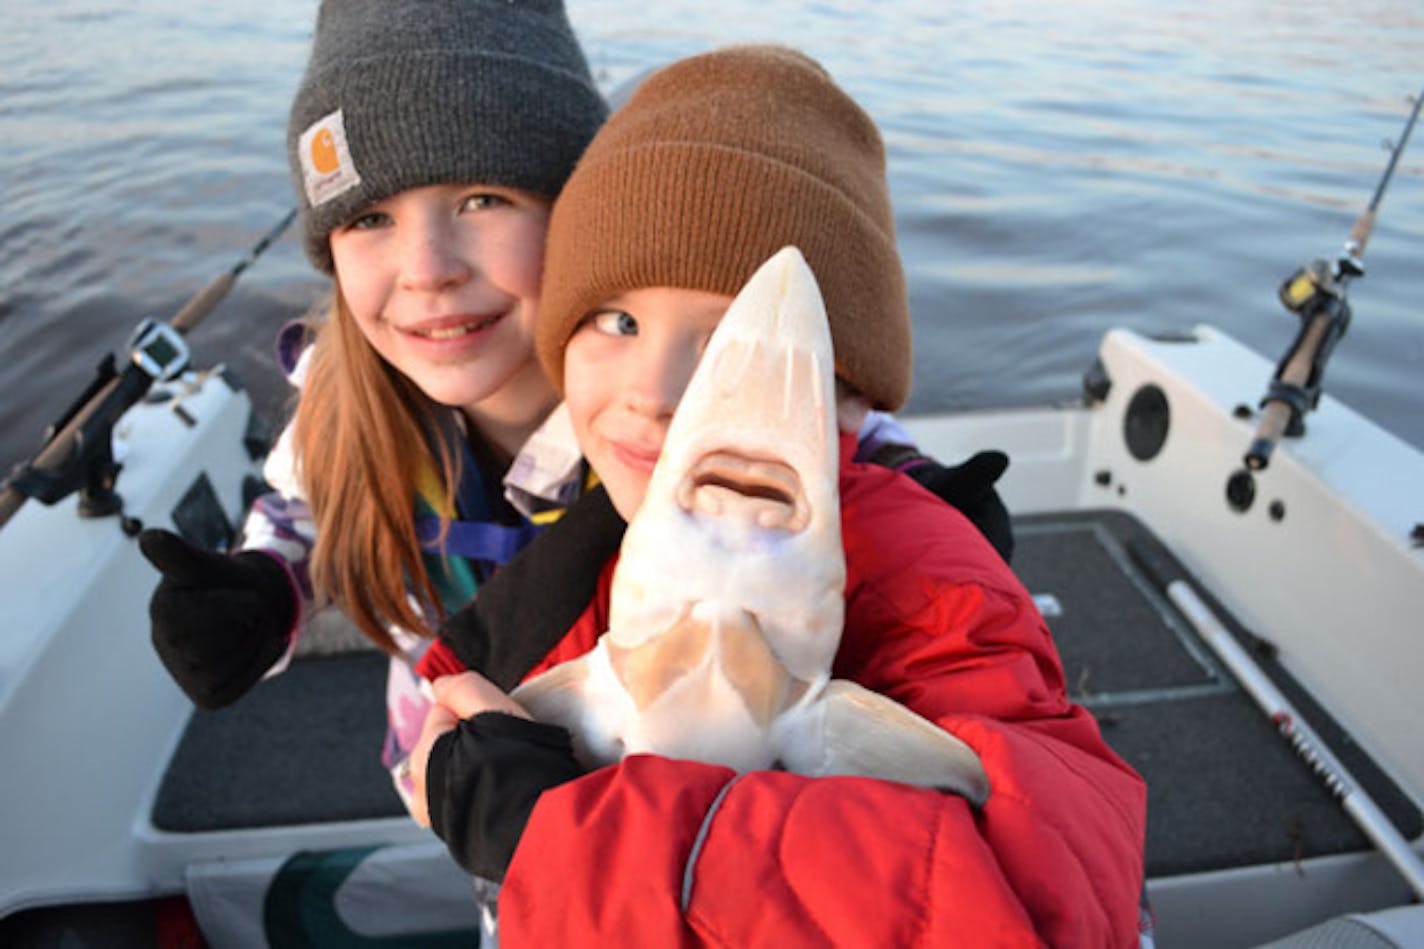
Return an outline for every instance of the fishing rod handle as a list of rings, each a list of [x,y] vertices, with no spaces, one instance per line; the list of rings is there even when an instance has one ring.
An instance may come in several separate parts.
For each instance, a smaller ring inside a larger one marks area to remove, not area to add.
[[[185,335],[205,319],[230,291],[241,273],[266,251],[269,246],[280,236],[296,217],[297,211],[293,207],[256,243],[245,258],[241,260],[230,270],[217,276],[204,288],[192,297],[172,319],[169,324],[179,332]]]
[[[107,404],[125,377],[121,373],[112,378],[95,393],[81,410],[56,433],[34,457],[30,464],[34,469],[53,470],[61,466],[78,447],[77,439],[84,426],[94,414]],[[0,527],[4,526],[28,499],[27,494],[12,486],[7,486],[0,494]]]
[[[173,318],[170,323],[174,329],[185,335],[206,318],[231,289],[236,279],[236,275],[230,272],[224,272],[213,279],[210,283],[191,298]]]
[[[1267,467],[1272,450],[1288,429],[1293,413],[1292,407],[1281,399],[1268,397],[1262,408],[1253,439],[1244,459],[1246,466],[1251,470],[1262,470]],[[1280,383],[1303,388],[1309,381],[1319,351],[1326,337],[1330,322],[1325,314],[1313,316],[1292,356],[1282,369],[1278,377]]]
[[[1166,593],[1242,686],[1315,773],[1321,777],[1347,813],[1385,856],[1415,892],[1420,900],[1424,900],[1424,862],[1368,794],[1228,631],[1216,615],[1185,580],[1177,579],[1167,584]]]
[[[26,496],[16,488],[7,487],[0,491],[0,527],[4,526],[27,500]]]
[[[172,319],[169,324],[179,332],[185,335],[207,317],[216,306],[230,291],[239,275],[259,257],[275,242],[296,217],[298,211],[292,207],[283,216],[232,269],[215,277],[208,285],[192,297]]]
[[[1376,222],[1377,212],[1371,208],[1362,212],[1356,220],[1346,240],[1345,249],[1348,254],[1358,260],[1364,256],[1365,249]]]

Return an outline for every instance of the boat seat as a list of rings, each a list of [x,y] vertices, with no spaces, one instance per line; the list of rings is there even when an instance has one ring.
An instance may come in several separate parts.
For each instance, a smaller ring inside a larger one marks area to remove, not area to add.
[[[385,687],[389,660],[379,652],[365,650],[296,659],[284,673],[263,681],[232,705],[215,711],[195,709],[164,776],[151,815],[154,826],[162,830],[187,833],[404,816],[405,811],[379,758],[386,731]]]

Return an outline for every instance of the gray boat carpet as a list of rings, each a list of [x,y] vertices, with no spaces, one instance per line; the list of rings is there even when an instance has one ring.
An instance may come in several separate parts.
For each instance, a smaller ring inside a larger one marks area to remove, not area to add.
[[[288,670],[259,684],[233,705],[215,712],[196,708],[171,760],[155,801],[152,819],[158,828],[179,833],[340,821],[406,814],[379,757],[386,730],[385,687],[388,661],[382,653],[366,650],[294,661]]]
[[[1334,800],[1321,780],[1304,764],[1166,598],[1142,560],[1155,557],[1173,567],[1177,576],[1191,578],[1138,520],[1122,512],[1098,511],[1017,519],[1014,567],[1031,593],[1054,597],[1044,612],[1061,654],[1072,696],[1094,712],[1110,745],[1148,781],[1147,871],[1153,877],[1368,849],[1370,843]],[[1424,825],[1419,811],[1274,660],[1255,649],[1256,643],[1198,583],[1193,585],[1406,837],[1413,839]]]
[[[1018,518],[1013,567],[1039,601],[1062,654],[1070,690],[1099,719],[1105,738],[1148,782],[1147,868],[1152,877],[1369,848],[1368,841],[1173,609],[1134,554],[1146,550],[1174,564],[1140,522],[1116,511]],[[385,657],[371,651],[301,660],[223,711],[196,711],[167,770],[152,817],[162,830],[188,832],[334,821],[405,814],[378,759],[384,732]],[[1280,687],[1409,839],[1422,832],[1421,814],[1275,664],[1264,660]]]

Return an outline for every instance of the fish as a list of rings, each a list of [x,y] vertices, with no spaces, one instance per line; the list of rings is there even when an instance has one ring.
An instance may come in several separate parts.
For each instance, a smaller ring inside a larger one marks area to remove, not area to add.
[[[799,249],[788,245],[763,263],[740,290],[711,336],[672,420],[641,506],[628,524],[612,579],[608,627],[590,652],[544,671],[510,693],[535,719],[568,728],[577,760],[592,769],[640,752],[720,764],[742,772],[777,768],[809,776],[856,775],[943,789],[983,806],[990,786],[979,757],[968,744],[894,700],[830,673],[844,626],[846,568],[840,528],[834,352],[825,307],[814,275]]]

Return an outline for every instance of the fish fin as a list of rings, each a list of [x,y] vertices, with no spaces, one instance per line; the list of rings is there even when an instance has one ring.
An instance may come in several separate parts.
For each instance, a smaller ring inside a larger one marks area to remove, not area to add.
[[[702,664],[711,640],[712,628],[706,621],[692,615],[689,604],[676,621],[666,629],[633,647],[619,646],[609,635],[602,640],[613,672],[640,712],[644,711],[680,679]]]
[[[608,742],[601,739],[603,730],[594,715],[598,704],[590,694],[591,671],[589,654],[559,664],[520,685],[511,692],[511,697],[538,721],[564,727],[570,731],[576,759],[587,767],[597,767],[618,760],[622,753],[610,755],[604,747]]]
[[[958,794],[977,806],[982,806],[990,794],[989,780],[977,753],[968,744],[895,701],[847,680],[832,680],[814,703],[821,706],[818,713],[800,721],[807,723],[786,736],[789,746],[782,758],[790,770],[813,775],[858,775],[941,789]],[[807,734],[812,727],[818,734]]]

